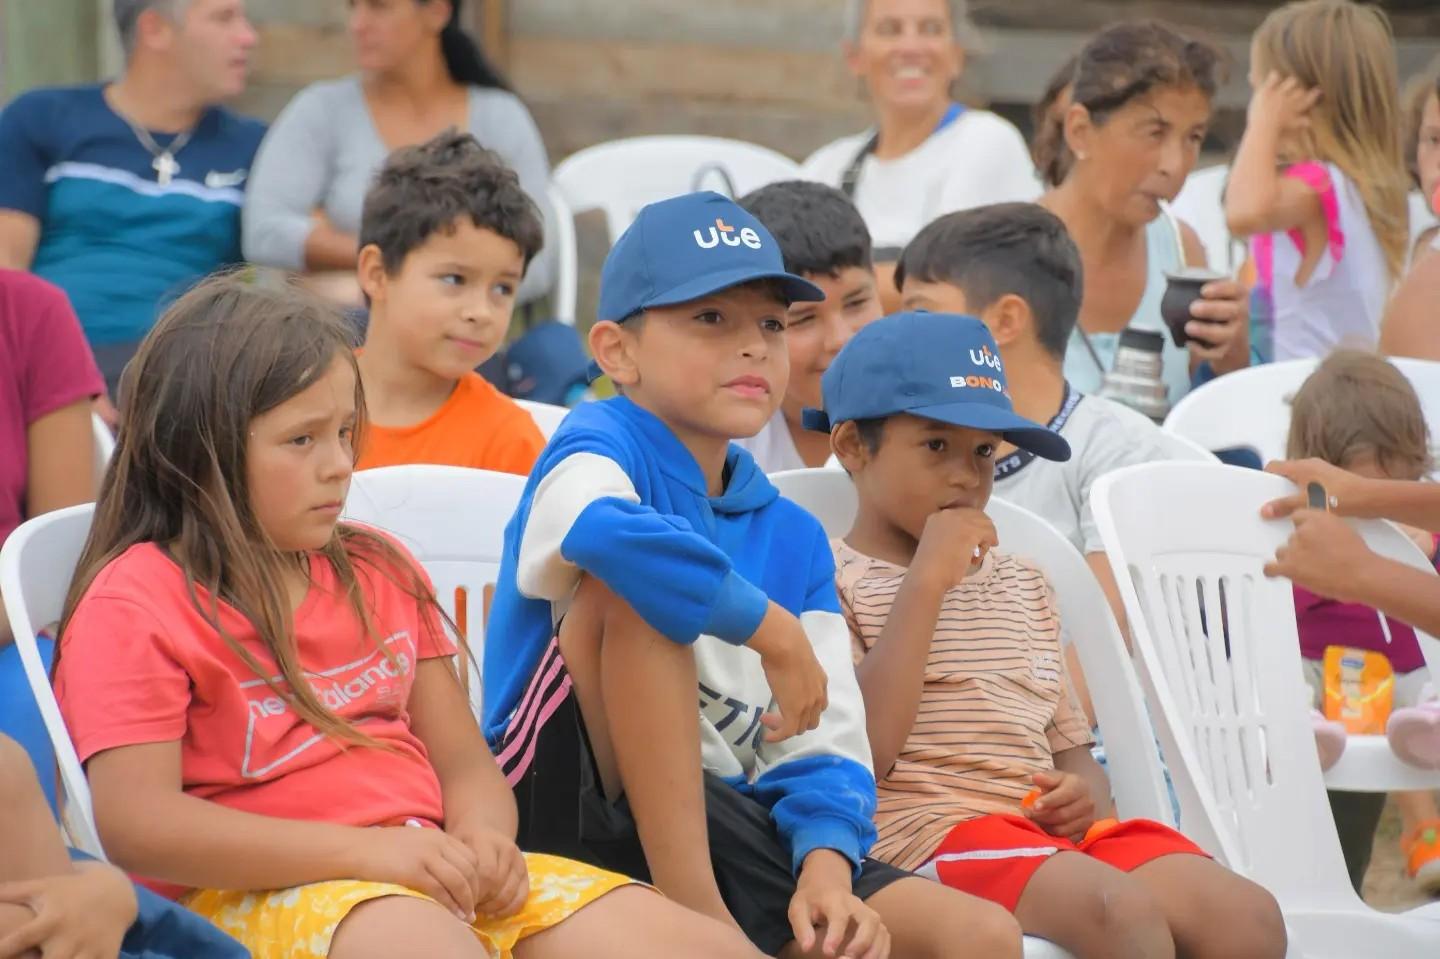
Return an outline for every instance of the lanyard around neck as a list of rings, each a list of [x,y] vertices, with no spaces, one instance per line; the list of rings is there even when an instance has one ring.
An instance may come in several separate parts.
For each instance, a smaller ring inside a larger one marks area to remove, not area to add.
[[[1048,423],[1047,428],[1054,432],[1060,432],[1066,424],[1084,395],[1070,386],[1066,380],[1060,409]],[[1012,476],[1036,458],[1036,454],[1026,450],[1017,449],[996,462],[994,474],[996,481]]]

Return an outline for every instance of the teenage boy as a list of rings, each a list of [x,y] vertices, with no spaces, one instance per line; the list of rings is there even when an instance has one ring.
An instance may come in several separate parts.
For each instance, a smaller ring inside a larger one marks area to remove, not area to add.
[[[261,123],[218,106],[243,92],[256,34],[246,17],[244,0],[113,0],[114,16],[126,59],[122,75],[108,83],[30,91],[13,100],[0,116],[0,266],[33,272],[66,290],[113,395],[123,368],[159,314],[163,300],[216,269],[241,261],[240,220],[247,172],[265,131]]]
[[[1092,484],[1100,475],[1131,464],[1168,459],[1158,427],[1138,413],[1111,401],[1077,392],[1066,381],[1062,372],[1066,348],[1079,314],[1083,285],[1080,255],[1060,218],[1034,203],[1003,203],[946,215],[927,225],[904,251],[896,273],[904,309],[977,315],[994,336],[1007,372],[1016,412],[1061,434],[1075,454],[1066,462],[1051,462],[1004,443],[998,453],[995,468],[995,493],[1044,517],[1077,547],[1101,584],[1118,623],[1125,626],[1124,608],[1088,501]]]
[[[1025,561],[999,551],[996,529],[984,512],[992,491],[996,456],[1002,443],[1055,462],[1070,455],[1064,437],[1015,413],[996,341],[978,319],[938,313],[899,313],[858,333],[824,376],[825,413],[810,416],[814,427],[829,426],[836,454],[855,482],[859,508],[850,534],[836,545],[839,591],[852,636],[879,786],[877,857],[1004,906],[1015,914],[1026,933],[1051,940],[1081,959],[1166,959],[1190,957],[1282,957],[1286,935],[1278,906],[1265,890],[1225,870],[1179,833],[1155,822],[1107,820],[1109,785],[1090,753],[1089,727],[1073,699],[1061,650],[1058,611],[1044,575]]]
[[[367,195],[363,208],[357,276],[369,303],[369,320],[358,362],[366,396],[367,422],[356,467],[362,469],[406,463],[428,463],[528,474],[545,442],[531,415],[474,371],[503,345],[512,317],[518,288],[544,237],[540,214],[514,174],[494,152],[483,149],[470,134],[447,131],[420,146],[396,151],[387,161]]]
[[[841,349],[860,328],[883,315],[872,262],[870,235],[862,217],[848,197],[832,187],[808,181],[787,181],[768,185],[738,200],[739,204],[763,223],[778,242],[786,270],[810,281],[826,295],[821,302],[796,302],[790,306],[785,337],[790,363],[789,383],[779,408],[758,435],[737,440],[767,473],[825,465],[832,457],[827,435],[803,429],[802,410],[821,405],[820,378]]]
[[[592,354],[623,395],[577,408],[550,440],[509,527],[484,651],[485,730],[520,801],[520,843],[528,849],[565,853],[651,880],[681,904],[740,927],[767,955],[886,956],[933,957],[1021,955],[1018,928],[1004,912],[967,896],[936,897],[936,887],[868,859],[875,797],[863,711],[834,587],[833,559],[819,522],[777,493],[750,456],[730,441],[759,432],[778,407],[786,385],[785,317],[793,302],[820,302],[824,292],[785,270],[777,242],[756,218],[717,193],[697,193],[648,205],[612,249],[602,270],[599,318],[589,337]]]

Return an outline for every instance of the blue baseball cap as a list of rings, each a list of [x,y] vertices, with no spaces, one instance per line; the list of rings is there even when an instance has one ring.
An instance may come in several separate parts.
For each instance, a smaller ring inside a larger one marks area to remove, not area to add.
[[[986,325],[974,317],[930,312],[905,312],[882,318],[862,328],[842,349],[821,378],[825,411],[807,409],[802,416],[807,429],[826,431],[844,421],[887,417],[903,413],[948,424],[996,433],[1011,444],[1049,460],[1066,461],[1072,455],[1068,442],[1056,432],[1015,414],[997,346]]]
[[[761,222],[733,201],[715,192],[696,192],[646,205],[611,249],[602,268],[598,319],[618,322],[649,308],[685,303],[749,281],[764,279],[778,280],[790,301],[822,301],[825,295],[816,285],[785,270],[780,246]]]

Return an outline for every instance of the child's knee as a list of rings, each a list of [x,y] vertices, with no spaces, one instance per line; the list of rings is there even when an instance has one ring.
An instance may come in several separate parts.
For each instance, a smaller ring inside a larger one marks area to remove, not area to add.
[[[1273,895],[1257,884],[1237,876],[1222,908],[1214,910],[1213,920],[1202,924],[1206,932],[1202,941],[1191,944],[1190,953],[1200,959],[1283,959],[1288,949],[1288,935],[1281,910]]]
[[[1127,875],[1118,873],[1082,892],[1072,899],[1056,903],[1054,908],[1082,910],[1081,918],[1096,937],[1106,942],[1151,941],[1157,937],[1170,939],[1169,926],[1162,906],[1139,882]],[[1129,951],[1116,953],[1130,955]]]
[[[1019,922],[1009,910],[995,903],[971,897],[964,910],[953,913],[954,922],[939,921],[934,924],[932,949],[925,954],[925,959],[949,959],[956,956],[969,956],[999,959],[1021,959],[1023,952],[1023,933]]]

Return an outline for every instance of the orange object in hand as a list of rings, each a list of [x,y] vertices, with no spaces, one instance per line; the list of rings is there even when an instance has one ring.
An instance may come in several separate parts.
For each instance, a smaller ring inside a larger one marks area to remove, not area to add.
[[[1090,841],[1120,825],[1119,821],[1114,818],[1107,818],[1095,821],[1087,831],[1082,841],[1086,842]]]
[[[1032,790],[1022,799],[1021,804],[1024,809],[1033,809],[1042,794],[1038,788]]]

